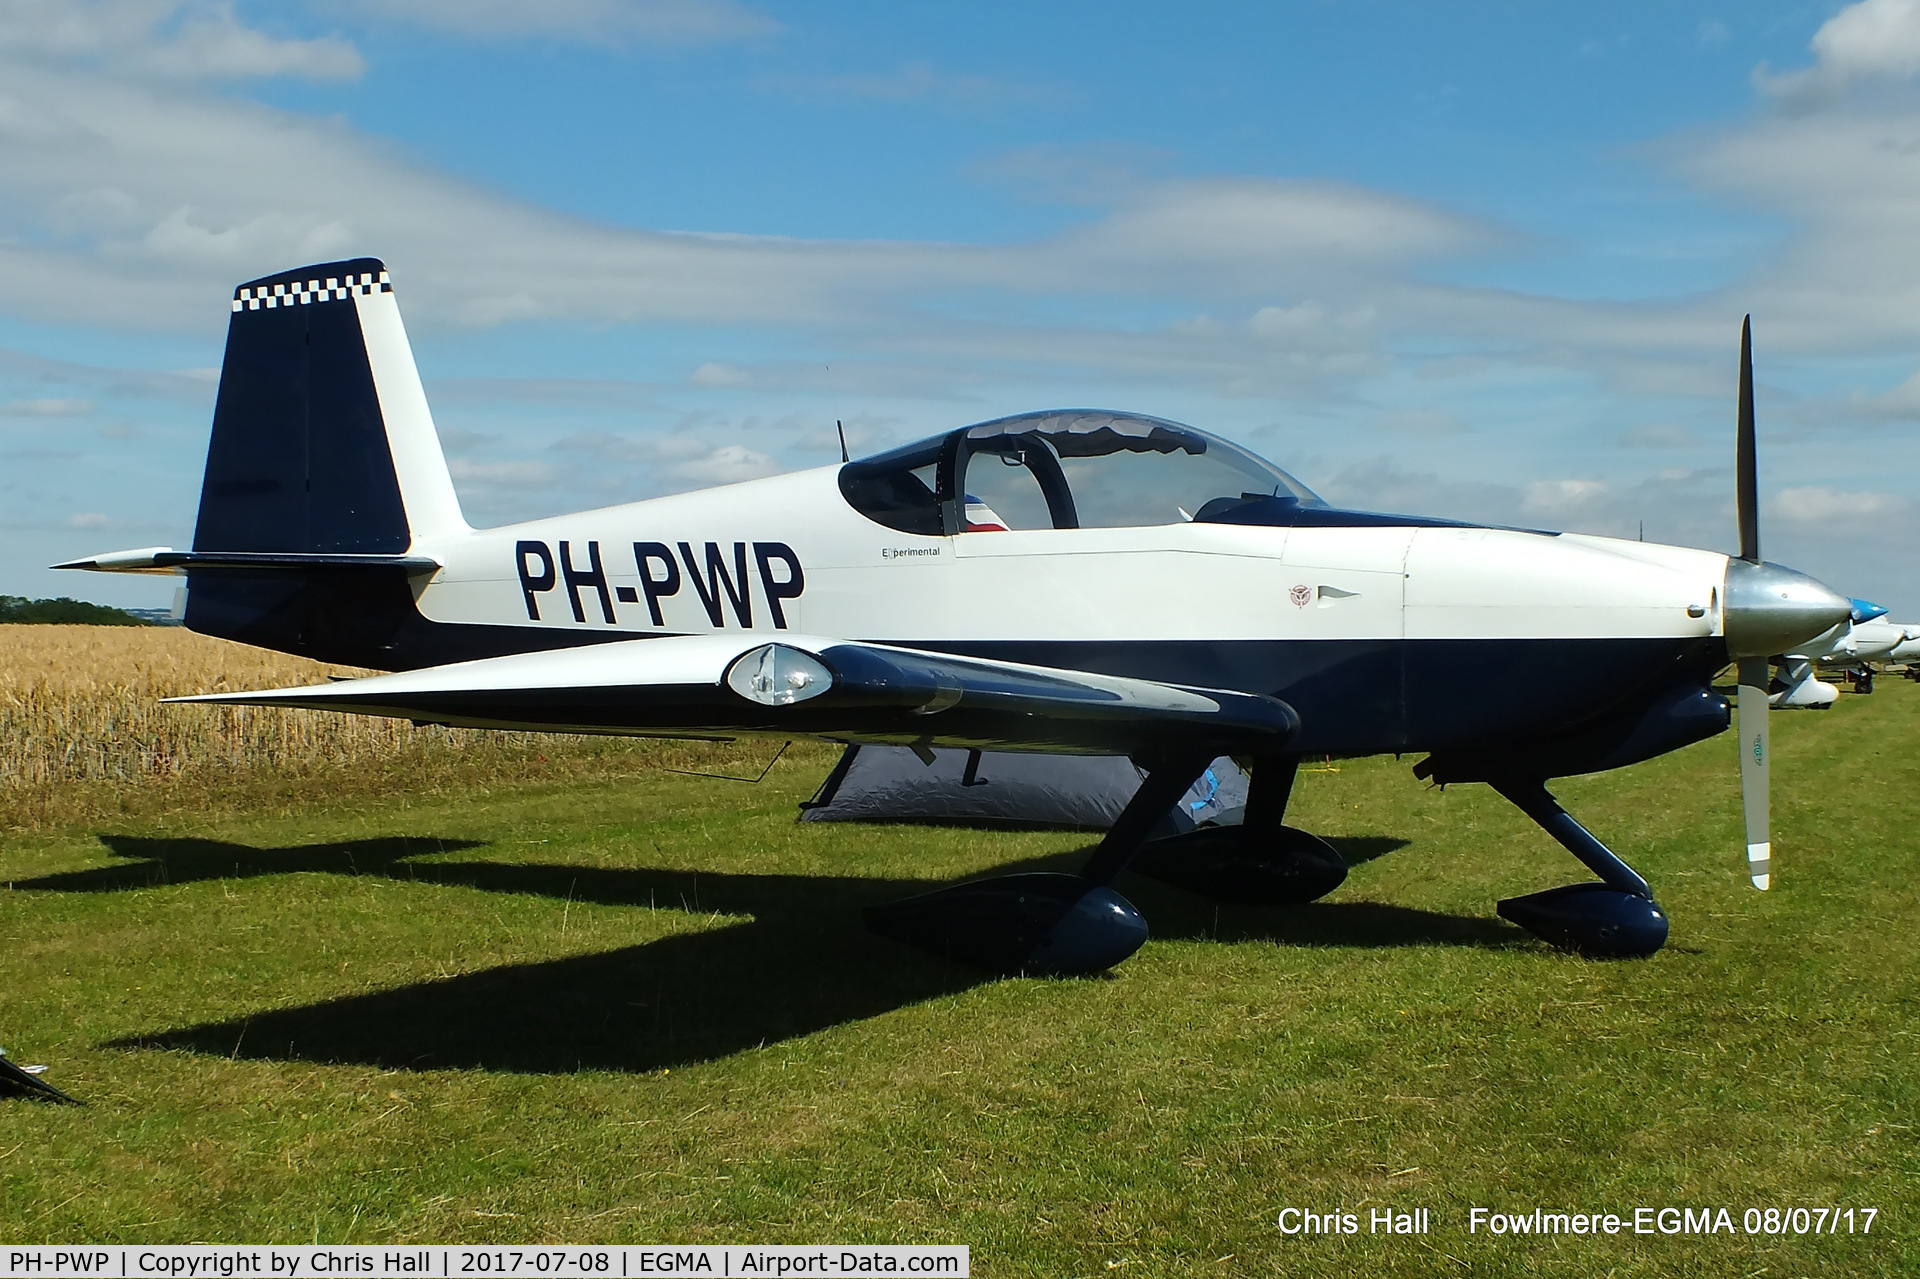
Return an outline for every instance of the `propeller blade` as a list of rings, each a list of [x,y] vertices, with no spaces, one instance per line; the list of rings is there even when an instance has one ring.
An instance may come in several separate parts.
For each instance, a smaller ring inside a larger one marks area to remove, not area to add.
[[[1765,657],[1749,657],[1738,660],[1738,724],[1741,746],[1741,781],[1749,871],[1754,887],[1763,891],[1770,889],[1769,768],[1770,746],[1768,720],[1771,662]]]
[[[1758,526],[1757,470],[1751,340],[1751,315],[1743,319],[1740,367],[1737,438],[1737,504],[1740,544],[1739,558],[1755,563],[1761,562]]]

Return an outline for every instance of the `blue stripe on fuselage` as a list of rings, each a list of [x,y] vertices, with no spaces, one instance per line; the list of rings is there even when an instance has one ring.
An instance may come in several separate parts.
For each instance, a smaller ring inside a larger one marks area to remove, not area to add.
[[[1682,679],[1705,682],[1727,662],[1719,639],[1567,639],[1187,641],[885,641],[938,651],[1194,686],[1270,694],[1293,706],[1303,725],[1293,744],[1300,753],[1362,754],[1443,749],[1496,739],[1544,737]]]

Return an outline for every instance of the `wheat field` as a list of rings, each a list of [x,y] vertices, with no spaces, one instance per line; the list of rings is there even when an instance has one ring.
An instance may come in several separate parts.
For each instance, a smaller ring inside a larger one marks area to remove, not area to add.
[[[245,806],[259,802],[265,789],[282,800],[340,790],[422,789],[569,774],[661,768],[726,768],[770,753],[760,745],[651,742],[423,727],[397,720],[284,708],[163,704],[163,698],[196,693],[297,686],[368,672],[284,655],[171,627],[0,625],[0,825],[17,829],[158,807]]]
[[[164,705],[162,698],[199,693],[322,683],[328,676],[364,673],[206,637],[175,627],[21,625],[0,627],[0,788],[13,789],[59,782],[176,777],[191,770],[237,766],[300,769],[322,764],[393,758],[409,745],[410,726],[394,721],[262,708]]]

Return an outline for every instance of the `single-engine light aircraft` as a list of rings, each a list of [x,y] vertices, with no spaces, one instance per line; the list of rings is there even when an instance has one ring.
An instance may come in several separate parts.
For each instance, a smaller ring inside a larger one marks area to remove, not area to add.
[[[1146,780],[1079,873],[1004,874],[870,909],[873,931],[1002,972],[1083,973],[1121,962],[1146,939],[1146,923],[1111,884],[1128,865],[1216,900],[1305,903],[1338,886],[1347,870],[1330,844],[1283,823],[1301,757],[1419,752],[1418,778],[1491,784],[1600,878],[1500,902],[1499,913],[1555,944],[1596,956],[1644,956],[1664,945],[1669,925],[1646,882],[1558,805],[1547,782],[1642,761],[1724,731],[1731,713],[1710,682],[1730,659],[1738,662],[1749,870],[1756,887],[1769,886],[1767,688],[1770,656],[1794,650],[1848,621],[1849,599],[1759,555],[1749,332],[1742,330],[1738,432],[1739,554],[1335,508],[1283,470],[1208,432],[1136,413],[1072,410],[1006,416],[838,465],[500,528],[474,529],[463,519],[383,263],[360,258],[271,275],[236,289],[192,549],[149,548],[95,556],[60,567],[185,574],[189,628],[253,645],[392,673],[307,688],[210,694],[181,701],[316,708],[480,728],[629,735],[814,737],[839,742],[1132,756]],[[1252,760],[1244,822],[1147,842],[1156,821],[1218,755]]]
[[[1819,667],[1837,670],[1853,678],[1857,692],[1872,692],[1873,663],[1894,659],[1899,645],[1906,641],[1911,628],[1885,621],[1886,607],[1857,598],[1853,600],[1848,624],[1820,637],[1815,644],[1780,656],[1770,705],[1782,709],[1829,709],[1838,699],[1838,687],[1818,678]]]

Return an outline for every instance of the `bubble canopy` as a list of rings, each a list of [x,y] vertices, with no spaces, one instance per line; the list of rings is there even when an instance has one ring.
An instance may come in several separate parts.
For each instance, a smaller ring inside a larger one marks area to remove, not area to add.
[[[1053,410],[1003,418],[963,428],[846,464],[839,475],[842,494],[863,515],[898,531],[928,535],[1015,530],[1153,526],[1212,518],[1217,511],[1256,500],[1323,509],[1327,504],[1289,474],[1239,446],[1193,427],[1146,415],[1093,410]]]

